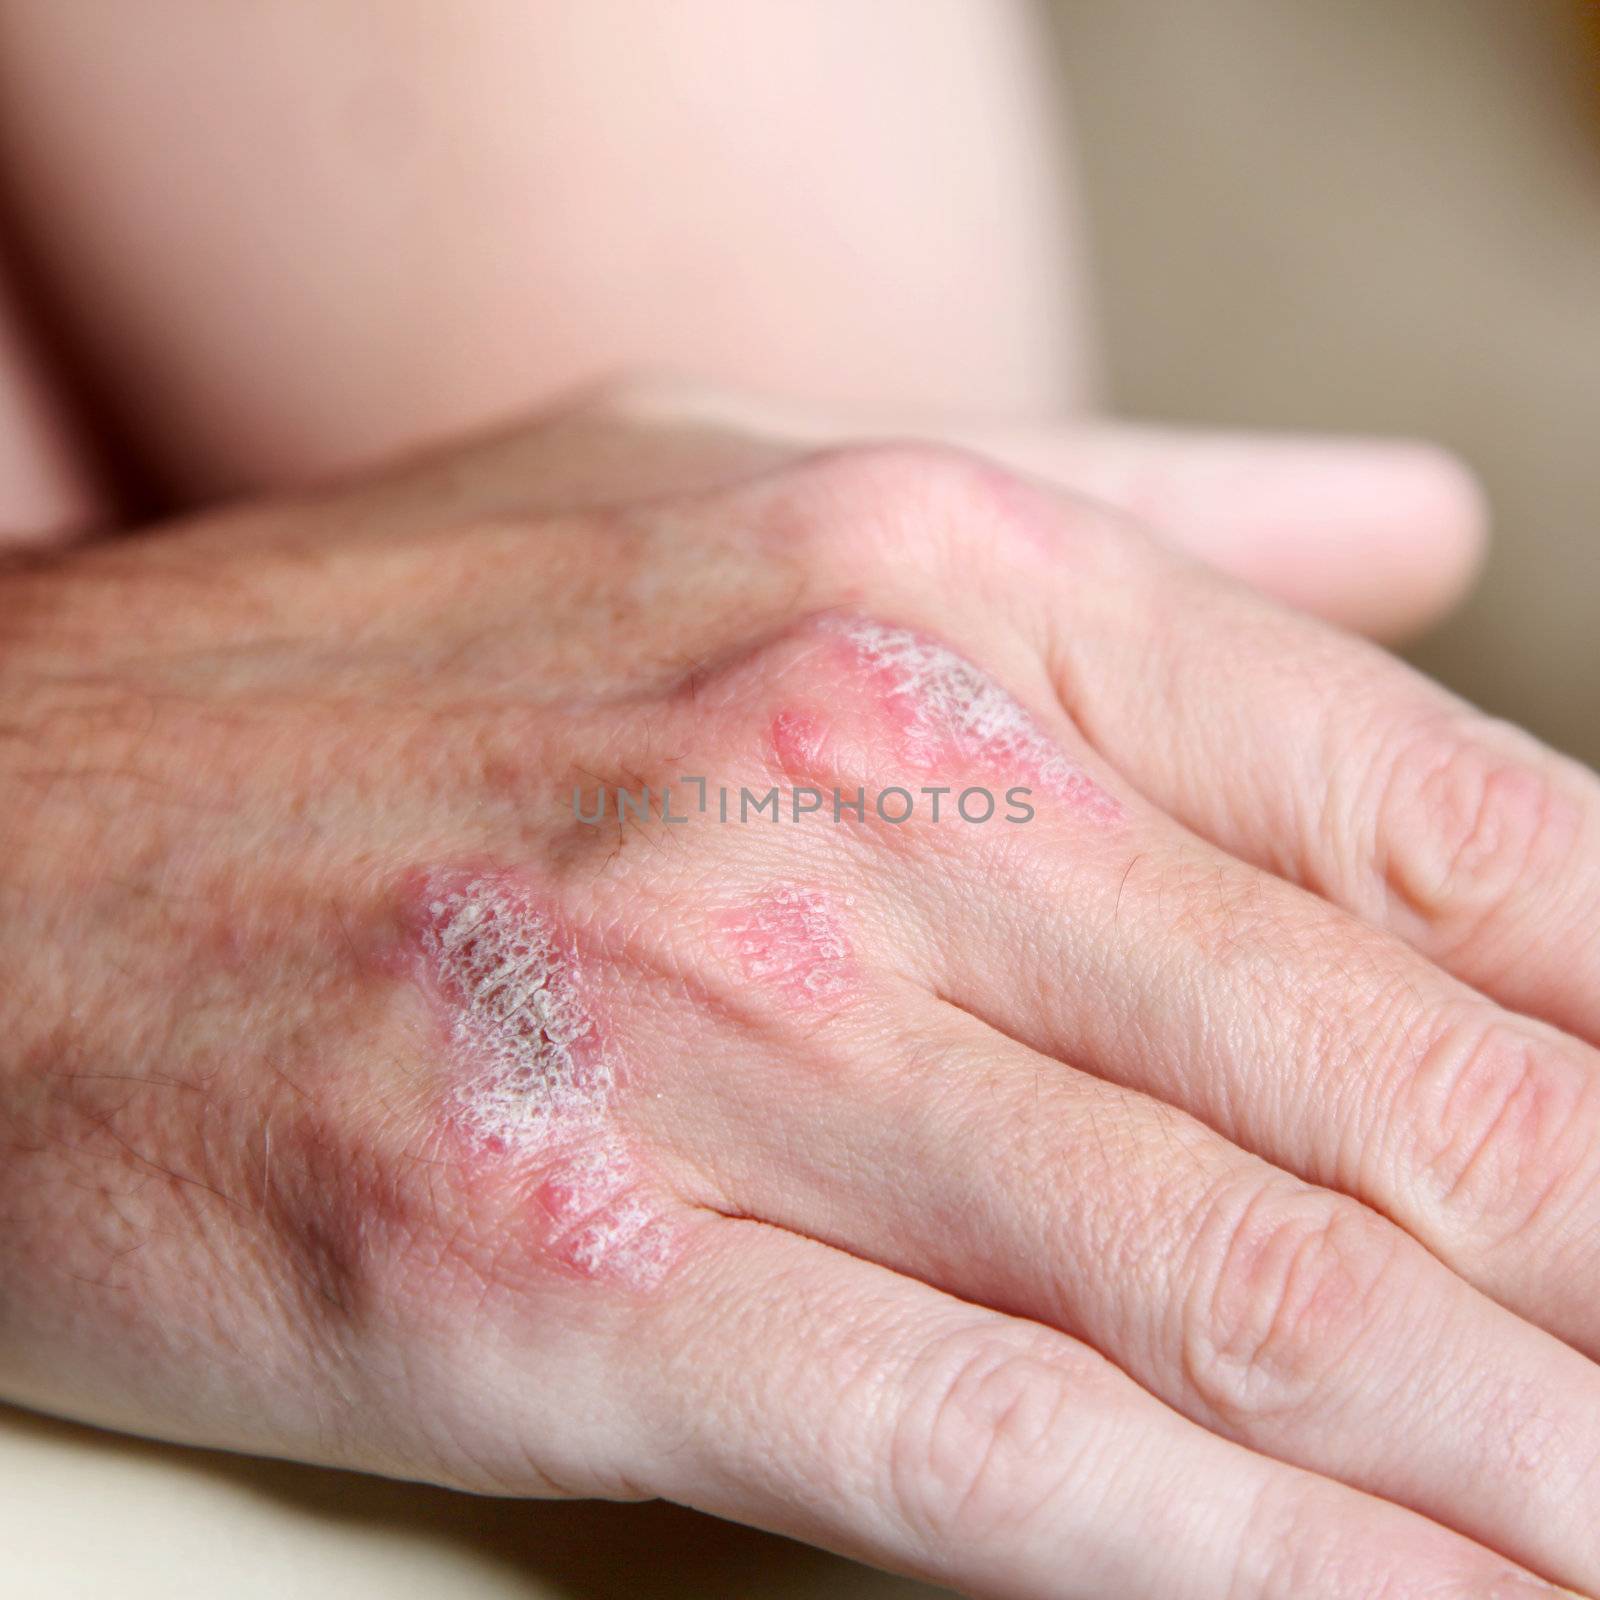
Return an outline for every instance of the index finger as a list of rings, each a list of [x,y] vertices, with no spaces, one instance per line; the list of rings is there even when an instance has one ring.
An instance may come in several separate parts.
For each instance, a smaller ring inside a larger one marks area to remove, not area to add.
[[[1434,962],[1501,1003],[1600,1043],[1600,779],[1517,729],[1479,712],[1383,651],[1271,603],[1131,535],[1088,541],[1055,598],[1052,638],[1059,694],[1092,744],[1141,791],[1180,822],[1240,858],[1291,880],[1406,940]]]

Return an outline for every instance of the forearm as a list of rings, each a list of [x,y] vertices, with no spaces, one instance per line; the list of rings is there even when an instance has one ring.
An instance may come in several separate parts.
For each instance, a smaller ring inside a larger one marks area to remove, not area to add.
[[[791,8],[702,0],[682,4],[318,5],[254,14],[167,2],[132,13],[12,1],[0,9],[0,155],[23,241],[50,281],[118,416],[176,500],[281,485],[516,411],[615,369],[658,365],[807,398],[932,414],[1044,415],[1081,398],[1087,345],[1047,52],[1024,0],[826,0]]]

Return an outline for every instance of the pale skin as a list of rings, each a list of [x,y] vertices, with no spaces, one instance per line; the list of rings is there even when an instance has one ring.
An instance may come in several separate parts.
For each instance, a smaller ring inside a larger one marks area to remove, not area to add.
[[[1437,454],[1411,446],[1208,441],[1060,422],[1074,396],[1050,360],[1033,363],[1059,258],[1024,187],[1002,211],[993,304],[927,284],[928,308],[880,329],[816,280],[732,312],[714,283],[623,334],[596,290],[559,325],[564,350],[530,353],[507,329],[533,328],[581,208],[514,245],[421,231],[400,267],[358,231],[249,285],[251,218],[264,230],[305,163],[284,154],[276,183],[229,180],[227,217],[182,210],[217,143],[190,127],[129,139],[163,105],[156,24],[87,55],[71,19],[118,33],[119,9],[0,7],[3,116],[19,231],[48,262],[73,325],[90,329],[103,394],[172,507],[244,491],[236,508],[33,561],[0,576],[5,1052],[0,1384],[14,1400],[132,1430],[506,1492],[666,1496],[995,1597],[1487,1596],[1600,1588],[1600,792],[1592,774],[1479,715],[1366,645],[1171,550],[1186,546],[1284,598],[1386,632],[1429,613],[1460,584],[1477,538],[1467,480]],[[573,785],[1029,786],[1038,814],[1026,826],[637,819],[596,828],[573,817]],[[47,352],[21,335],[9,390],[32,445],[7,466],[8,521],[32,537],[119,514],[87,430]],[[802,397],[779,403],[653,381],[359,481],[270,494],[468,423],[621,361],[701,366]],[[999,170],[1037,171],[1007,8],[907,7],[888,28],[925,63],[949,60],[1019,120],[984,146]],[[483,284],[467,331],[417,313],[457,381],[403,382],[374,330],[396,315],[341,285]],[[420,11],[305,8],[282,59],[355,72],[419,48]],[[825,62],[860,8],[770,8],[745,47],[793,63],[797,27]],[[262,79],[206,78],[185,105],[224,128],[282,100]],[[818,448],[862,423],[932,401],[948,440]],[[525,8],[579,67],[609,58],[561,8]],[[310,382],[314,352],[354,328],[334,401]],[[631,139],[598,139],[584,178],[601,197]],[[804,350],[786,330],[803,295],[837,342]],[[913,215],[945,216],[912,159],[895,194]],[[814,96],[763,100],[775,148]],[[936,301],[950,311],[948,351],[925,342]],[[725,312],[748,318],[737,352],[716,345]]]

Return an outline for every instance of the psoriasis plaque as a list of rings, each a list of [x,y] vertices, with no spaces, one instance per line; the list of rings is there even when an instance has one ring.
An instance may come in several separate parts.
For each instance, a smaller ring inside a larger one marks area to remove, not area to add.
[[[1103,822],[1120,818],[1123,808],[1078,765],[1067,757],[1018,701],[989,675],[950,647],[911,629],[857,617],[829,617],[822,626],[843,643],[855,674],[872,686],[881,705],[899,732],[902,759],[924,771],[936,771],[952,763],[979,766],[999,773],[1009,782],[1029,785]],[[808,730],[813,748],[819,741],[815,730]]]
[[[571,936],[525,885],[510,873],[443,870],[427,874],[420,887],[421,947],[429,982],[443,1012],[456,1077],[451,1106],[454,1121],[482,1151],[529,1161],[540,1176],[533,1192],[543,1215],[546,1249],[551,1259],[577,1275],[643,1291],[661,1280],[676,1255],[675,1239],[613,1114],[622,1071],[590,973]]]
[[[746,977],[802,1008],[833,1009],[846,1000],[856,984],[856,967],[837,907],[822,890],[791,883],[780,883],[763,890],[748,903],[722,913],[716,920],[716,928]]]

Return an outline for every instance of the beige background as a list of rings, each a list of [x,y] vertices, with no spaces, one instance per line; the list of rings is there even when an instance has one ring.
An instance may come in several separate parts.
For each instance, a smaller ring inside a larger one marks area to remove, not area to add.
[[[1416,656],[1465,693],[1595,763],[1600,761],[1600,57],[1596,0],[1056,0],[1090,203],[1111,396],[1120,409],[1198,421],[1420,433],[1453,445],[1481,471],[1493,502],[1498,540],[1480,594]]]
[[[1567,0],[1061,0],[1055,6],[1094,227],[1108,390],[1120,410],[1186,420],[1422,433],[1454,445],[1482,470],[1495,507],[1499,539],[1481,595],[1416,654],[1466,692],[1592,761],[1600,761],[1600,437],[1600,99],[1591,4]],[[341,1474],[163,1449],[0,1411],[0,1592],[26,1597],[227,1595],[236,1600],[310,1593],[339,1600],[556,1595],[589,1600],[674,1594],[708,1600],[915,1596],[934,1592],[666,1507],[553,1506],[483,1501]]]

